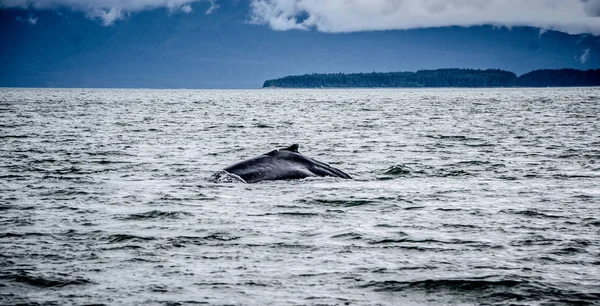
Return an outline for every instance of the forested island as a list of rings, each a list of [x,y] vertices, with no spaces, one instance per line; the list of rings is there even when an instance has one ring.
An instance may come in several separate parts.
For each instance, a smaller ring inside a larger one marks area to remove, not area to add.
[[[496,69],[481,70],[477,69],[439,69],[435,70],[422,70],[415,72],[390,72],[356,73],[346,74],[342,73],[324,74],[310,74],[284,77],[265,81],[263,87],[302,88],[341,87],[408,87],[412,88],[421,87],[537,87],[600,86],[600,69],[586,70],[566,69],[550,70],[552,69],[537,70],[518,76],[514,72]]]

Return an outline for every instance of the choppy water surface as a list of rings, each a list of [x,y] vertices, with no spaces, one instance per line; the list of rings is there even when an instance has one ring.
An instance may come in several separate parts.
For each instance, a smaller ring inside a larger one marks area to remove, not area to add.
[[[600,295],[600,88],[574,88],[570,89],[278,90],[219,91],[153,90],[0,89],[0,304],[193,304],[317,304],[384,305],[596,303]],[[355,181],[325,178],[257,183],[252,185],[217,183],[206,179],[231,163],[295,143],[303,154],[331,164],[355,176]]]

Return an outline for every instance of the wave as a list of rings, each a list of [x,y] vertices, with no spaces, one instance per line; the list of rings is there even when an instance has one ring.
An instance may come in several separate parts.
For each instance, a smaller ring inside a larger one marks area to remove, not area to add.
[[[385,174],[397,176],[406,175],[410,174],[412,171],[409,167],[403,164],[396,164],[398,165],[394,165],[385,170]]]
[[[20,274],[7,275],[1,276],[1,278],[14,281],[15,282],[22,283],[33,286],[43,288],[59,287],[63,287],[71,285],[80,285],[93,284],[90,280],[83,278],[79,277],[73,278],[64,278],[48,276],[40,275],[31,275],[25,272]]]
[[[193,214],[188,212],[182,211],[165,211],[153,210],[143,213],[129,214],[125,216],[116,217],[116,219],[127,220],[139,220],[160,219],[180,219],[188,216],[192,216]]]
[[[0,139],[11,138],[28,138],[31,136],[25,135],[0,135]]]
[[[498,277],[494,276],[487,277],[467,278],[432,279],[405,281],[386,280],[382,281],[370,281],[357,287],[364,288],[370,288],[377,292],[408,292],[423,291],[427,293],[447,293],[455,295],[466,302],[478,304],[500,304],[504,305],[508,302],[512,305],[520,305],[519,301],[529,304],[546,304],[553,305],[557,304],[590,305],[596,304],[600,297],[600,290],[587,286],[582,286],[577,290],[562,289],[552,284],[529,280],[525,277],[513,276]]]
[[[520,210],[510,209],[505,209],[498,211],[501,213],[513,214],[522,215],[529,217],[540,218],[547,218],[551,219],[564,218],[564,216],[550,214],[533,209]]]
[[[34,210],[37,208],[34,206],[25,206],[9,204],[0,204],[0,211],[11,210]],[[14,200],[17,198],[8,198],[4,200]]]
[[[442,177],[448,177],[465,176],[469,176],[473,175],[469,172],[462,170],[441,169],[440,169],[439,168],[437,175],[437,176]]]
[[[306,204],[312,204],[328,206],[334,206],[351,207],[377,203],[373,200],[359,199],[313,199],[308,199],[300,199],[295,202]]]
[[[368,243],[373,244],[387,244],[406,243],[429,244],[465,244],[463,245],[470,244],[481,244],[481,242],[479,241],[456,239],[445,240],[429,239],[402,238],[393,239],[389,238],[385,238],[387,239],[375,240]]]
[[[448,141],[468,142],[463,144],[472,147],[484,147],[495,146],[495,144],[490,143],[486,140],[481,138],[465,136],[461,135],[427,135],[424,137],[430,138],[447,141]],[[467,143],[469,142],[477,142],[475,143]]]
[[[452,279],[429,279],[413,281],[396,281],[392,280],[380,281],[372,281],[360,286],[363,288],[374,288],[375,291],[401,291],[413,289],[429,290],[468,291],[479,291],[491,289],[505,289],[514,287],[525,284],[527,282],[514,280],[488,280],[484,277],[480,278]]]
[[[166,247],[173,247],[180,248],[189,246],[194,245],[198,246],[205,245],[216,242],[228,242],[240,239],[242,237],[230,235],[225,233],[215,233],[205,236],[180,236],[168,238]]]
[[[14,238],[33,237],[39,237],[48,236],[52,237],[52,235],[51,234],[36,232],[22,233],[18,233],[8,232],[6,233],[0,233],[0,238]]]
[[[450,177],[469,176],[473,176],[473,173],[462,169],[466,167],[490,165],[491,167],[505,166],[503,165],[491,165],[490,162],[472,160],[474,161],[464,161],[449,165],[445,168],[420,170],[416,170],[404,164],[397,164],[382,170],[377,170],[377,180],[392,180],[398,178],[419,176],[434,177]]]
[[[283,216],[302,217],[313,217],[321,215],[318,213],[306,212],[302,212],[290,211],[288,212],[268,213],[252,215],[255,216],[273,216],[271,215],[279,216]]]
[[[116,234],[108,236],[107,236],[102,239],[106,240],[110,243],[132,242],[142,242],[147,241],[154,240],[157,238],[151,237],[145,237],[133,235],[125,234]]]

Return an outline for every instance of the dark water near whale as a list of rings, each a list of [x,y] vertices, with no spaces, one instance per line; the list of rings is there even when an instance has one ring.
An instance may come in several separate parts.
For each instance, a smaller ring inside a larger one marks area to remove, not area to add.
[[[571,88],[567,89],[285,90],[186,91],[182,90],[0,89],[0,304],[101,304],[356,305],[515,305],[594,304],[600,300],[600,88]],[[325,178],[257,183],[251,185],[216,183],[206,180],[212,173],[237,161],[298,142],[302,153],[349,172],[356,180]]]

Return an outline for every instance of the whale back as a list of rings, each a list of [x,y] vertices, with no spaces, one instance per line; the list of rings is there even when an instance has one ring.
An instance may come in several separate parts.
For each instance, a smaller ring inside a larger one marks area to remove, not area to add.
[[[310,158],[303,155],[298,151],[299,145],[295,144],[287,148],[274,150],[265,154],[236,163],[224,169],[226,171],[240,177],[248,183],[253,183],[265,180],[281,180],[298,179],[316,176],[328,176],[352,179],[348,174],[325,163]]]

